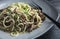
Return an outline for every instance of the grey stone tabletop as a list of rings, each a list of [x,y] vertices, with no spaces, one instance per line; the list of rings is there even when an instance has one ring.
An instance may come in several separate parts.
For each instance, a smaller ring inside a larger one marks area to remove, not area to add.
[[[39,39],[60,39],[60,29],[56,26],[54,25],[50,30],[40,37],[36,38]],[[60,0],[46,0],[53,5],[57,10],[59,14],[59,18],[58,22],[60,22]]]

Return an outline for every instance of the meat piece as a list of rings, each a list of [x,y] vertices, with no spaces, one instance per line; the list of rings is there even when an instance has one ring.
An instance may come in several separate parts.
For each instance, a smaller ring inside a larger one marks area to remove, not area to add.
[[[44,22],[45,17],[41,11],[39,9],[38,14],[41,18]]]

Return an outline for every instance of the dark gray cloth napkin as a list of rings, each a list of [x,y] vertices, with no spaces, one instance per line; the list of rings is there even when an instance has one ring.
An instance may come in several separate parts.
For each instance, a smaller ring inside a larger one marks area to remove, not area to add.
[[[38,39],[60,39],[60,29],[56,26],[54,25],[50,30],[43,35],[37,38]],[[47,1],[53,5],[57,10],[59,14],[59,17],[60,15],[60,0],[45,0]],[[59,18],[58,22],[60,22],[60,16]]]

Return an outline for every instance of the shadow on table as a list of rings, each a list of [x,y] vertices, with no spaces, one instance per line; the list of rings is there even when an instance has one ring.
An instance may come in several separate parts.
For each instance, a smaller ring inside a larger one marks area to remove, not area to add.
[[[54,26],[50,29],[50,30],[43,35],[35,39],[60,39],[60,31],[58,27]]]

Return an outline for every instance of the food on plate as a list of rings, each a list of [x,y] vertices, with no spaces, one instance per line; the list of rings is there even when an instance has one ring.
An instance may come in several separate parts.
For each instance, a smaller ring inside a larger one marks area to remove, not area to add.
[[[10,33],[11,33],[12,36],[15,36],[19,34],[19,33],[30,32],[39,27],[45,18],[46,17],[42,14],[41,10],[37,9],[35,9],[29,5],[25,3],[21,3],[17,2],[19,3],[14,3],[10,6],[9,6],[6,8],[2,10],[0,10],[0,30]]]

